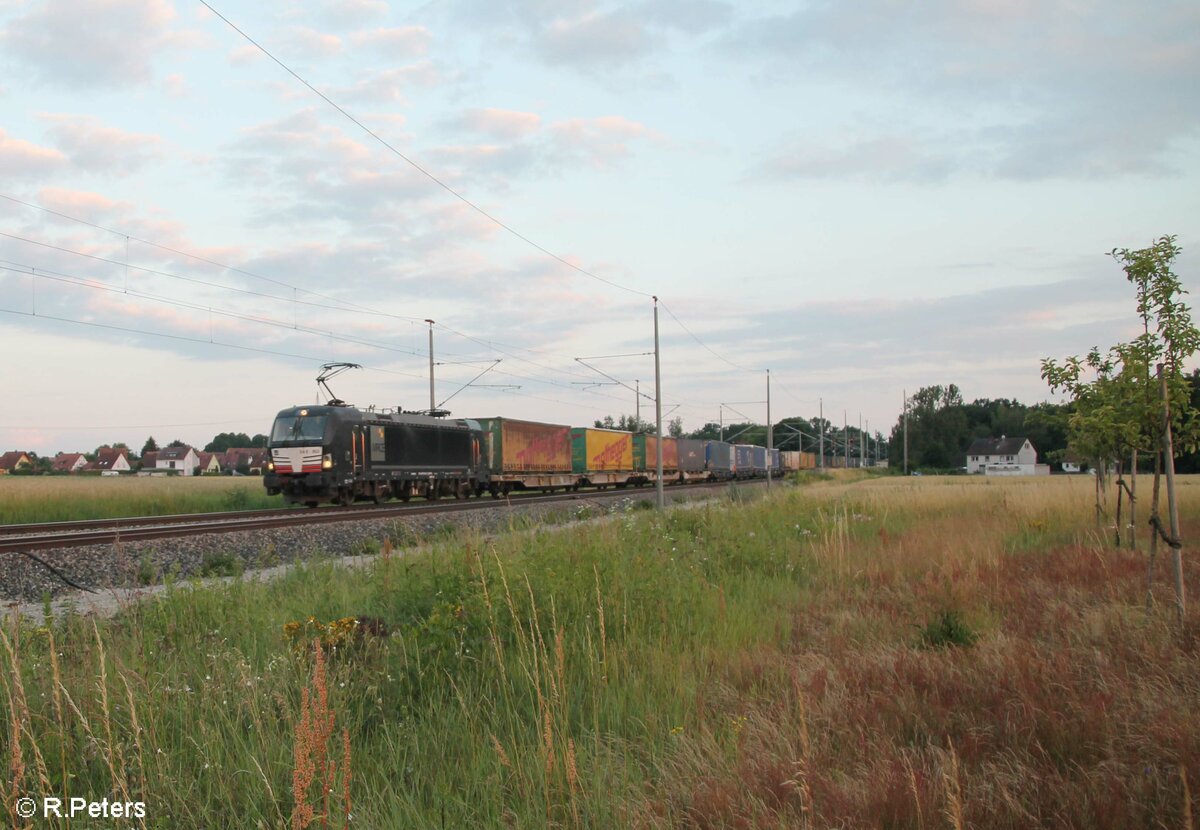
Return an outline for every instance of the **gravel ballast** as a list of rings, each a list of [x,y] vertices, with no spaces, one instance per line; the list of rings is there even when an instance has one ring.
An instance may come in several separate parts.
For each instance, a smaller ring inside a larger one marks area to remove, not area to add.
[[[520,498],[488,509],[372,519],[259,530],[198,534],[193,536],[34,551],[35,555],[72,581],[97,593],[88,593],[71,587],[40,563],[18,553],[6,553],[0,572],[0,600],[11,608],[51,599],[55,608],[73,604],[81,610],[96,606],[95,599],[118,589],[122,595],[134,595],[162,582],[169,575],[176,584],[193,578],[279,572],[279,566],[314,558],[354,557],[376,551],[384,539],[400,540],[398,547],[416,545],[454,529],[467,528],[486,534],[509,530],[518,519],[523,527],[546,520],[560,522],[637,508],[637,502],[654,500],[654,490],[587,495],[567,502],[521,504]],[[715,499],[727,493],[725,489],[677,487],[665,490],[667,503]]]

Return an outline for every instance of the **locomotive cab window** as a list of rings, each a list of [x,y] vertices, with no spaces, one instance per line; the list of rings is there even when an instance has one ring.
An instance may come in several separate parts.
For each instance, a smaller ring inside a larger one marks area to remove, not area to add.
[[[306,441],[304,442],[321,442],[323,438],[327,416],[323,415],[303,416],[288,416],[277,417],[272,430],[271,443]]]

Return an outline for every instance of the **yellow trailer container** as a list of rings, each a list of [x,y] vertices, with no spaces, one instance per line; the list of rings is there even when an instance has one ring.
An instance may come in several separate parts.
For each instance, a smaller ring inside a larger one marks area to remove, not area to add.
[[[633,461],[633,436],[631,432],[593,428],[572,428],[571,435],[573,472],[580,474],[596,471],[615,472],[632,472],[634,468]]]

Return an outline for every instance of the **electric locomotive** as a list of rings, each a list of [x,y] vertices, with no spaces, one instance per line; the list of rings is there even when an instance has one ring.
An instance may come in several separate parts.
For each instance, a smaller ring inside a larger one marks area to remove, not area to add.
[[[270,459],[263,481],[268,495],[282,494],[287,503],[303,503],[313,508],[322,501],[346,505],[358,499],[370,499],[378,503],[393,497],[406,501],[417,495],[432,499],[449,494],[461,498],[483,493],[489,478],[481,448],[484,434],[479,424],[472,420],[435,418],[421,413],[362,410],[334,400],[327,405],[299,406],[283,410],[276,417],[269,440]]]

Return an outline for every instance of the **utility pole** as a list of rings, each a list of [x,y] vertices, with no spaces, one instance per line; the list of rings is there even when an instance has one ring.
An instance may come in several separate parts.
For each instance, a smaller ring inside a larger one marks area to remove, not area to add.
[[[848,469],[850,467],[849,460],[848,422],[847,413],[844,409],[843,430],[842,436],[843,446],[844,467]]]
[[[866,431],[864,434],[864,451],[865,453],[864,458],[870,460],[871,458],[871,450],[870,441],[871,443],[869,424],[869,418],[866,422]],[[864,465],[874,467],[874,462],[868,465]]]
[[[640,409],[640,380],[635,380],[635,422],[637,427],[637,431],[641,432]]]
[[[818,468],[824,468],[824,432],[823,409],[823,398],[819,398],[819,447]]]
[[[660,355],[658,313],[658,300],[654,295],[654,345],[655,367],[655,401],[657,434],[656,447],[656,474],[657,506],[659,510],[663,510],[665,506],[665,501],[663,477],[663,442],[662,425]]]
[[[433,326],[435,321],[431,319],[424,320],[429,324],[429,377],[430,399],[429,408],[431,415],[436,408],[435,401],[434,359],[433,340]]]
[[[859,466],[860,468],[865,467],[864,442],[863,439],[863,422],[861,412],[859,414],[859,423],[858,446]]]
[[[770,370],[766,369],[767,385],[766,400],[767,422],[767,457],[766,461],[767,473],[767,488],[770,489],[772,480],[772,460],[773,438],[773,426],[771,417],[770,398]]]
[[[719,416],[720,422],[719,439],[722,443],[724,439],[723,412],[723,404],[719,404]]]
[[[902,417],[903,429],[903,474],[908,476],[908,415],[907,398],[906,389],[903,392],[903,413]]]

